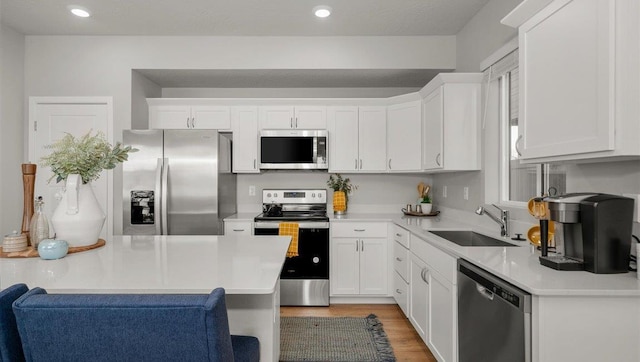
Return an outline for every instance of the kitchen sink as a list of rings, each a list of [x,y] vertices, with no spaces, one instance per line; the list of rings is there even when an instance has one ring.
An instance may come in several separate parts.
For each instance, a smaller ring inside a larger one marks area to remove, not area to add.
[[[499,247],[516,246],[516,245],[471,231],[429,231],[429,232],[441,237],[458,245],[468,247],[468,246],[475,247]]]

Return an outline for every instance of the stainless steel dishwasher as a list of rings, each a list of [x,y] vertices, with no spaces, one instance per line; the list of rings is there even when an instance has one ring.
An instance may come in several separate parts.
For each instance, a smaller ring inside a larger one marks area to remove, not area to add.
[[[459,362],[476,361],[483,361],[500,362],[531,361],[531,295],[484,270],[464,260],[459,259],[457,276],[458,286],[458,338]]]

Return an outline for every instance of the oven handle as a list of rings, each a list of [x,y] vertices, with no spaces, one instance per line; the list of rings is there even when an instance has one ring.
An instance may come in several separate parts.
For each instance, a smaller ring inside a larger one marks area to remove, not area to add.
[[[329,229],[329,222],[299,222],[299,229]],[[254,222],[254,229],[275,229],[279,228],[279,222]]]

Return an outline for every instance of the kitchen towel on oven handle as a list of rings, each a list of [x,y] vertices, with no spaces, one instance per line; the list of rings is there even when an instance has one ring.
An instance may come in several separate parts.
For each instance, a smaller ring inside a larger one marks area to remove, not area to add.
[[[298,249],[299,227],[298,223],[285,222],[281,222],[279,225],[279,236],[291,236],[291,241],[288,249],[286,254],[287,258],[299,256]]]

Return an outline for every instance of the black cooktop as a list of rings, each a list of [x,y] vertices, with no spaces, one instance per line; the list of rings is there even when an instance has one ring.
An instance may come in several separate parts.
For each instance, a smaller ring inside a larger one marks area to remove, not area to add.
[[[327,217],[326,213],[321,213],[315,212],[311,213],[291,212],[285,212],[287,211],[277,214],[272,214],[270,215],[263,213],[255,217],[253,221],[294,221],[292,222],[301,221],[309,221],[328,222],[329,218]]]

